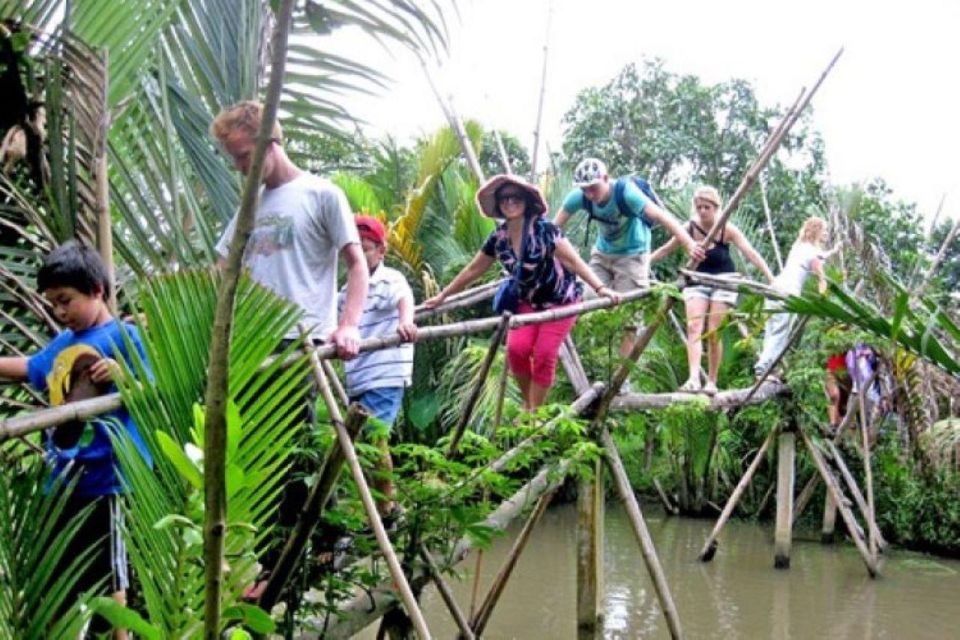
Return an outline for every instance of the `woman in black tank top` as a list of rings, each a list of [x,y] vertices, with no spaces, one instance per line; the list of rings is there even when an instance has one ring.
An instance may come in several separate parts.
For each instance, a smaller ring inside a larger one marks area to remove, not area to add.
[[[683,290],[686,307],[687,345],[689,377],[680,390],[692,392],[703,391],[711,395],[717,391],[717,378],[722,355],[722,343],[720,339],[719,330],[730,309],[736,302],[736,292],[703,285],[690,285]],[[765,261],[736,226],[728,222],[707,248],[706,257],[696,268],[698,272],[714,275],[734,274],[737,270],[730,254],[730,244],[736,246],[747,260],[763,273],[769,282],[773,282],[774,277]],[[722,201],[718,192],[714,187],[702,186],[697,189],[693,197],[691,217],[687,230],[696,242],[702,242],[719,217]],[[702,355],[702,340],[705,327],[708,337],[708,363],[706,375],[706,384],[701,387],[700,367]],[[671,240],[651,254],[651,263],[661,259],[677,248],[677,242]]]

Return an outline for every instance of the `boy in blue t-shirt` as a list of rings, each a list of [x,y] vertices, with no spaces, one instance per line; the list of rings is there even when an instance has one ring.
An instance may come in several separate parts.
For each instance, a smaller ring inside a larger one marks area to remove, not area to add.
[[[49,393],[51,404],[56,405],[115,391],[114,378],[120,357],[131,363],[127,345],[131,343],[145,363],[145,354],[136,328],[113,317],[106,303],[110,286],[106,268],[94,249],[71,241],[51,251],[37,274],[38,290],[51,304],[55,318],[66,328],[43,349],[28,357],[0,357],[0,377],[27,381],[39,391]],[[98,419],[68,423],[48,431],[45,437],[46,458],[51,466],[51,477],[46,489],[74,480],[76,484],[60,519],[62,524],[92,504],[93,510],[66,550],[63,561],[68,562],[96,543],[93,563],[81,577],[67,602],[103,579],[110,586],[113,597],[123,603],[128,584],[126,553],[119,530],[122,516],[116,497],[123,490],[109,433],[127,436],[149,463],[150,458],[145,445],[128,412],[122,407]],[[96,619],[91,631],[98,632],[106,621]],[[125,632],[116,631],[116,638],[126,637]]]

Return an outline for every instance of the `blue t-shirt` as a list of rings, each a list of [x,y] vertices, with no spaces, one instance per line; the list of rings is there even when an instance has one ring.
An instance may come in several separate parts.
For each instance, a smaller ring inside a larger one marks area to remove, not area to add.
[[[600,253],[618,255],[635,255],[649,252],[651,241],[651,226],[643,211],[649,201],[642,192],[629,178],[624,187],[624,200],[634,213],[619,211],[613,192],[615,183],[610,183],[609,197],[606,203],[593,203],[593,216],[599,224],[599,231],[595,246]],[[567,213],[574,214],[585,209],[585,198],[581,189],[577,188],[569,192],[565,198],[562,207]]]
[[[152,463],[148,450],[127,410],[123,407],[102,416],[107,419],[92,419],[88,421],[93,428],[92,438],[82,438],[77,446],[67,449],[56,447],[49,433],[46,438],[47,458],[52,467],[51,482],[61,476],[72,462],[74,467],[69,474],[79,474],[75,491],[78,495],[90,497],[122,493],[122,485],[116,468],[117,462],[107,429],[120,430],[127,435],[148,463]],[[132,363],[121,329],[125,330],[131,342],[145,363],[146,359],[141,340],[135,326],[112,319],[107,323],[79,331],[65,330],[54,338],[46,347],[29,358],[27,362],[29,383],[38,391],[45,392],[49,390],[48,378],[57,371],[70,370],[74,359],[81,349],[71,349],[79,344],[89,347],[105,357]],[[110,392],[116,391],[116,387],[111,385]]]

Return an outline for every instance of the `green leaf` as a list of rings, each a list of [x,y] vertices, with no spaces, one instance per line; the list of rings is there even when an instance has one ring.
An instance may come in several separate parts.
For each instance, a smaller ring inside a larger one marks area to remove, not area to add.
[[[246,626],[256,633],[261,634],[272,633],[275,629],[275,623],[268,613],[254,605],[241,603],[224,610],[223,615],[224,619],[239,620]]]
[[[203,488],[203,481],[202,476],[199,470],[187,456],[179,444],[168,434],[162,431],[156,431],[156,439],[161,450],[167,458],[174,466],[179,474],[191,484],[195,488],[201,492]]]
[[[147,622],[135,611],[126,607],[110,597],[95,597],[90,602],[90,607],[110,622],[114,628],[120,628],[127,629],[149,640],[160,640],[161,636],[159,630]]]

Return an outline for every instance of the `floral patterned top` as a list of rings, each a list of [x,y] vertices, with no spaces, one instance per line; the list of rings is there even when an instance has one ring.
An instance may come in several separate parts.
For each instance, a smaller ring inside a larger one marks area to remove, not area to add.
[[[568,270],[555,255],[556,243],[565,236],[560,228],[541,217],[526,221],[525,232],[527,236],[523,248],[522,266],[519,276],[521,300],[538,310],[579,301],[582,296],[583,286],[572,271]],[[505,222],[499,225],[488,237],[481,250],[484,254],[497,258],[509,273],[514,274],[517,257],[511,245]]]

